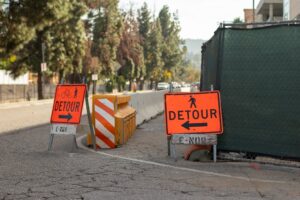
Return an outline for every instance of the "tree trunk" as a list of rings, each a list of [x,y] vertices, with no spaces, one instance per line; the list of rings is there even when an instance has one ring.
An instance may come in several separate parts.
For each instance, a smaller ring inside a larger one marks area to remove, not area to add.
[[[118,92],[122,92],[123,91],[122,84],[119,82],[117,82]]]
[[[132,80],[129,80],[129,89],[127,90],[131,91],[132,89]]]
[[[139,90],[144,90],[144,84],[145,80],[143,80],[145,79],[141,80],[139,86]]]
[[[134,89],[139,90],[140,88],[140,79],[136,79],[136,81],[134,81],[134,82],[136,86],[136,88]]]
[[[153,88],[153,79],[151,79],[150,82],[150,90],[154,89]]]
[[[154,85],[155,89],[156,90],[157,90],[158,82],[159,81],[155,81],[155,87]]]
[[[42,77],[43,79],[42,74],[42,73],[40,70],[38,73],[38,85],[37,83],[38,91],[38,100],[44,99],[43,92],[43,82]]]
[[[59,70],[59,84],[63,84],[64,82],[63,77],[64,79],[63,74],[63,70]]]

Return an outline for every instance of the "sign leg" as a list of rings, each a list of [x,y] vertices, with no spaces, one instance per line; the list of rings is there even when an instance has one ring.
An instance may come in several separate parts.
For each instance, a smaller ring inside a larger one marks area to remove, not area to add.
[[[213,158],[214,162],[217,162],[217,145],[215,145],[217,144],[213,145]]]
[[[86,106],[87,113],[89,125],[91,137],[93,145],[94,150],[96,151],[95,133],[94,130],[92,123],[90,109],[89,105],[88,90],[86,90],[85,98]]]
[[[48,147],[48,151],[51,151],[52,150],[52,146],[54,137],[54,134],[50,134],[49,142]]]
[[[217,144],[213,145],[213,161],[216,162],[217,160]],[[214,85],[212,83],[211,87],[211,91],[215,90],[214,89]]]
[[[124,146],[125,142],[125,121],[123,117],[122,119],[122,143]]]
[[[167,144],[168,152],[168,156],[171,156],[171,148],[170,150],[171,146],[170,147],[171,140],[171,136],[167,136]]]
[[[171,144],[171,157],[174,158],[175,163],[177,160],[176,149],[175,144]]]
[[[74,144],[75,148],[78,149],[78,143],[77,145],[76,135],[73,136]]]

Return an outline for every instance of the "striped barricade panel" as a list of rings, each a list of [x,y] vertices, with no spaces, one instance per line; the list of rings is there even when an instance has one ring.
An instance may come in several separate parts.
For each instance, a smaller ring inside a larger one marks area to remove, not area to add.
[[[96,144],[98,148],[114,148],[116,147],[115,128],[115,116],[114,118],[115,111],[114,104],[111,100],[104,98],[102,99],[94,99],[94,123],[96,140]]]

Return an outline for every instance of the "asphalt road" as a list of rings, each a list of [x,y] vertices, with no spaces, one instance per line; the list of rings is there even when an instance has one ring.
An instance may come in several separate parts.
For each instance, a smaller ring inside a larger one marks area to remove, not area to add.
[[[167,150],[163,124],[163,117],[161,116],[138,128],[135,134],[127,144],[114,150],[101,150],[95,153],[82,145],[83,134],[87,131],[80,127],[77,137],[80,148],[76,150],[73,145],[72,136],[55,136],[53,150],[48,153],[47,148],[50,128],[48,124],[0,135],[0,199],[123,199],[176,199],[180,200],[185,199],[265,199],[300,199],[300,168],[295,168],[274,166],[232,162],[207,163],[191,162],[181,159],[184,146],[178,146],[177,150],[179,158],[177,162],[167,156]],[[82,123],[86,123],[86,117]]]

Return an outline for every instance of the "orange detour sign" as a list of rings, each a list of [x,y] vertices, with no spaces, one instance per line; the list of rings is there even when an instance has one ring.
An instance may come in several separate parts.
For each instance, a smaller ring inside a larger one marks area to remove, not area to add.
[[[56,90],[55,97],[52,112],[51,119],[51,123],[77,124],[81,123],[80,122],[82,111],[84,100],[86,89],[86,85],[84,84],[74,84],[70,85],[57,85]]]
[[[190,93],[171,93],[165,94],[165,109],[166,131],[167,135],[180,134],[197,134],[208,133],[219,134],[223,133],[223,126],[221,108],[220,97],[220,93],[217,91],[210,91],[212,92]]]

